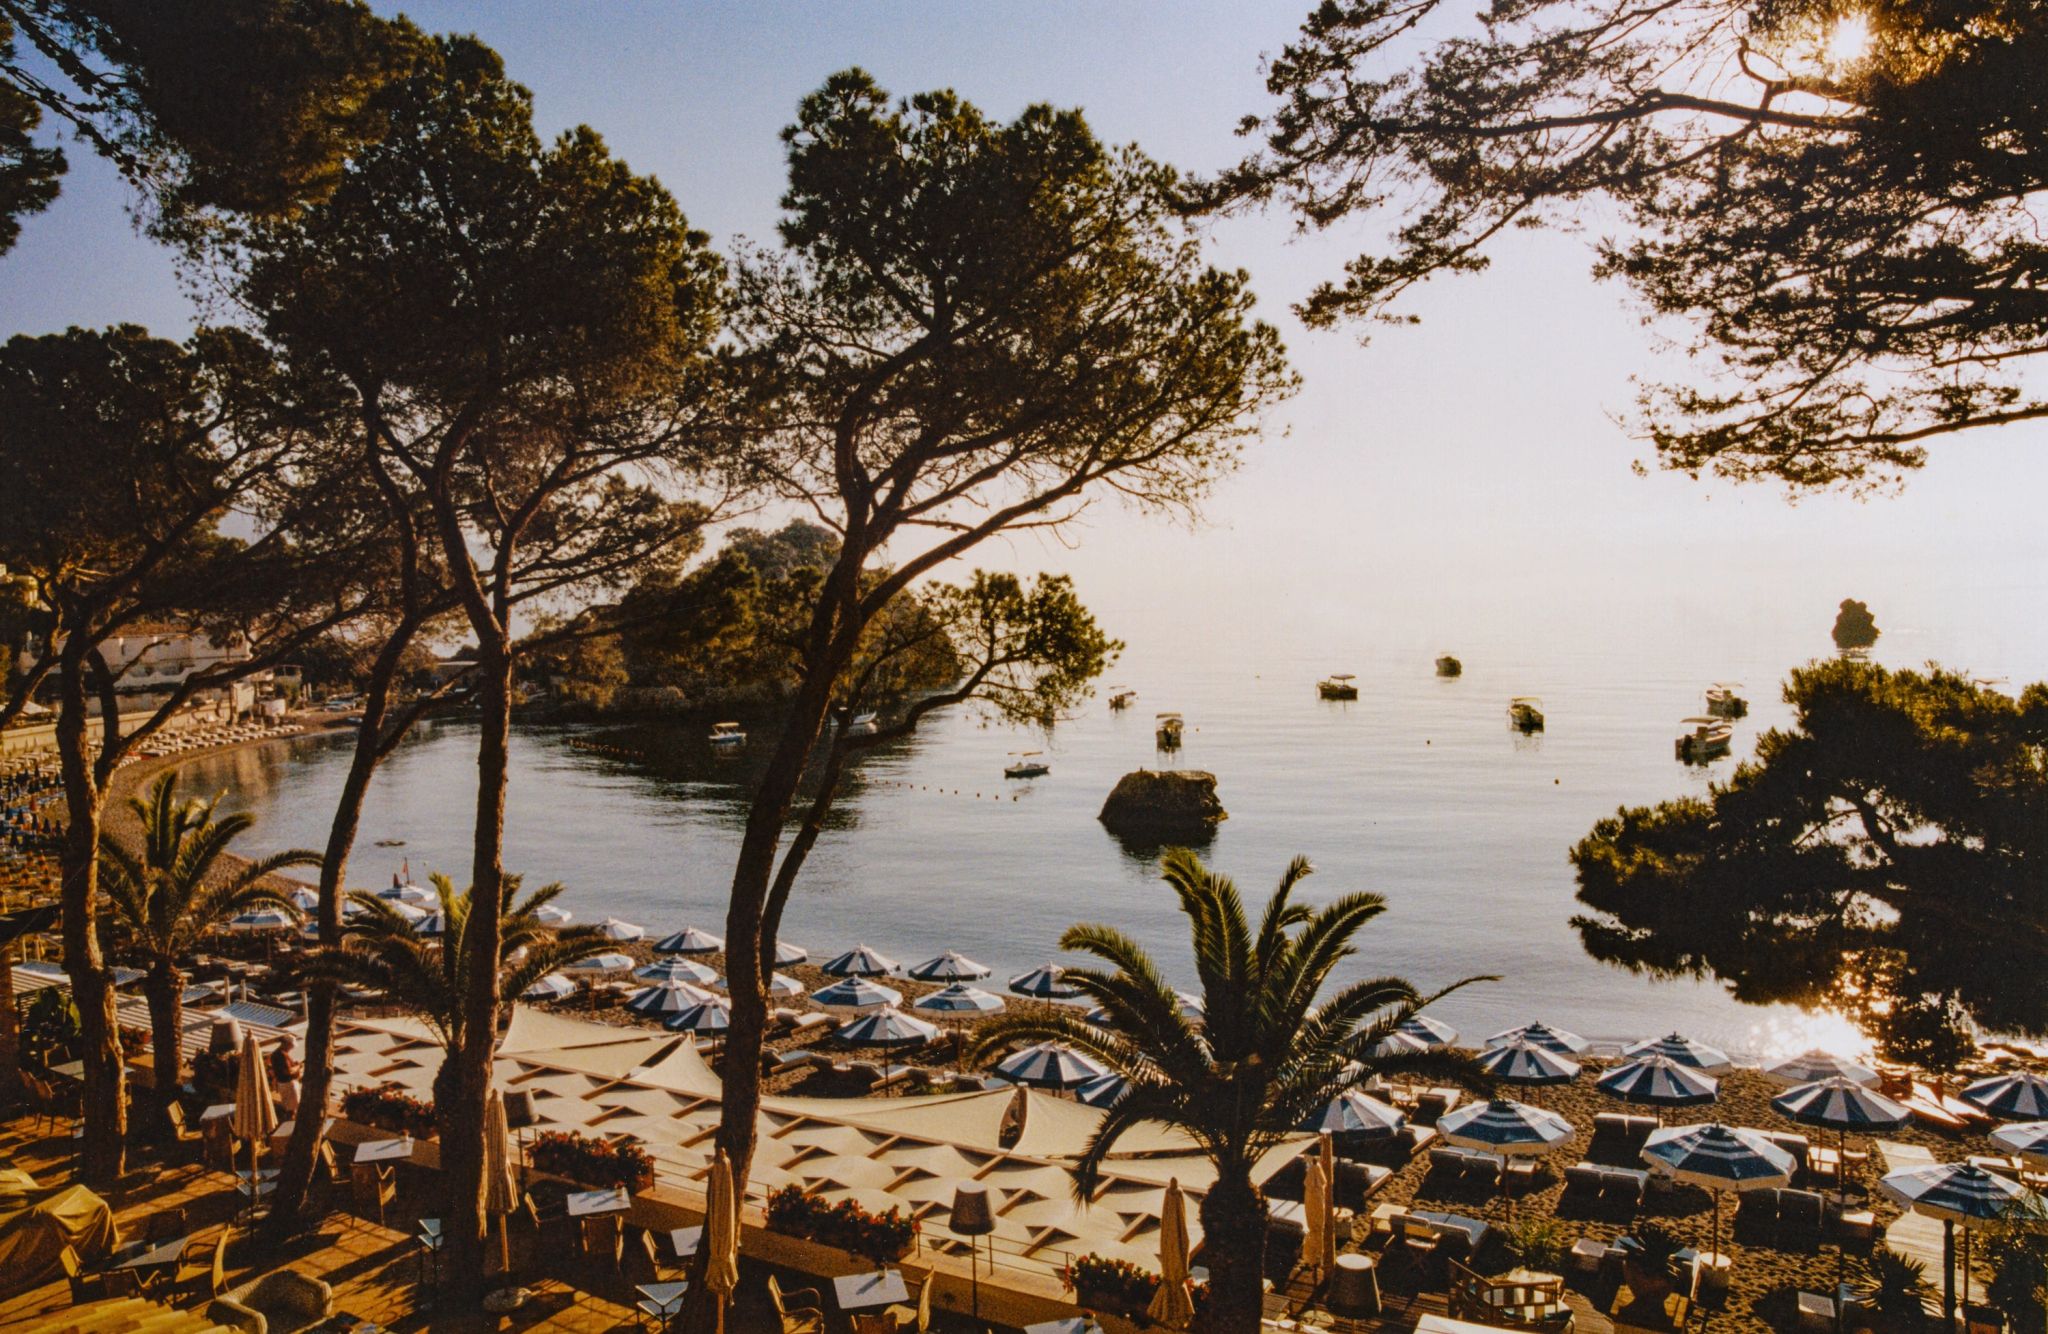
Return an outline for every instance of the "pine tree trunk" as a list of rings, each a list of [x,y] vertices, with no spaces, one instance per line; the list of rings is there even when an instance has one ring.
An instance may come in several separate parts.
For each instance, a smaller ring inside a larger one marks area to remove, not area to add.
[[[169,1109],[176,1099],[182,1082],[182,993],[186,978],[171,960],[160,959],[151,964],[145,984],[151,1016],[153,1083],[159,1132],[168,1130]]]
[[[11,1105],[20,1092],[19,1072],[20,1054],[20,1016],[17,1008],[13,974],[15,943],[11,941],[0,947],[0,1106]]]
[[[1205,1315],[1207,1334],[1257,1334],[1261,1327],[1267,1223],[1264,1200],[1245,1170],[1233,1167],[1223,1170],[1202,1201],[1199,1211],[1204,1235],[1201,1257],[1209,1272],[1209,1299]]]
[[[66,832],[59,860],[64,960],[80,1022],[82,1052],[84,1138],[81,1175],[88,1185],[112,1186],[124,1172],[127,1127],[125,1077],[113,989],[97,933],[97,858],[104,793],[96,779],[88,750],[83,650],[71,647],[59,665],[60,704],[55,733],[66,795]],[[103,728],[116,726],[115,719],[103,719]]]

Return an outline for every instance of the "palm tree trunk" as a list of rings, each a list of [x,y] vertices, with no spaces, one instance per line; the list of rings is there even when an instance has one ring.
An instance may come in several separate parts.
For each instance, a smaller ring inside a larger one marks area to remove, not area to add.
[[[160,958],[152,963],[144,983],[151,1015],[153,1080],[159,1129],[167,1129],[169,1109],[177,1097],[182,1080],[182,994],[185,978],[172,959]]]
[[[125,1171],[126,1094],[113,987],[96,931],[97,865],[104,797],[88,752],[83,635],[74,635],[59,665],[59,715],[55,731],[66,798],[66,832],[59,859],[64,960],[80,1022],[84,1088],[82,1103],[85,1130],[81,1174],[88,1185],[112,1186]],[[103,729],[115,728],[116,719],[102,719]]]
[[[19,1072],[20,1048],[20,1017],[14,985],[13,970],[16,944],[11,941],[0,947],[0,1106],[10,1105],[20,1091]]]
[[[1199,1211],[1203,1226],[1202,1261],[1209,1271],[1207,1327],[1211,1334],[1257,1334],[1261,1326],[1267,1223],[1264,1200],[1245,1169],[1224,1167],[1204,1198]]]

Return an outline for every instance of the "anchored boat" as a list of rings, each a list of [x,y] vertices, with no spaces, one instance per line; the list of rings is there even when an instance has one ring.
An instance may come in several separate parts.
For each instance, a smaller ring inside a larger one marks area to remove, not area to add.
[[[1681,726],[1687,730],[1680,733],[1675,742],[1676,758],[1689,763],[1705,763],[1730,752],[1733,730],[1732,725],[1723,719],[1712,717],[1694,717],[1682,720]]]
[[[1462,674],[1462,662],[1454,656],[1447,653],[1438,656],[1435,660],[1435,670],[1437,676],[1446,678],[1457,677]]]
[[[1155,726],[1156,743],[1159,749],[1169,751],[1179,749],[1182,743],[1184,723],[1181,713],[1176,712],[1163,712],[1156,715]]]
[[[1114,711],[1122,711],[1130,707],[1137,700],[1137,692],[1129,687],[1117,686],[1112,688],[1108,701],[1110,709]]]
[[[1034,751],[1013,752],[1018,758],[1012,763],[1005,767],[1004,776],[1010,779],[1025,779],[1048,775],[1050,771],[1049,765],[1042,760],[1042,752]]]
[[[846,736],[863,736],[875,733],[878,729],[877,713],[867,712],[854,715],[843,730]]]
[[[1348,673],[1332,674],[1332,676],[1318,683],[1318,692],[1321,698],[1331,700],[1356,700],[1358,696],[1355,675]]]
[[[1531,696],[1513,697],[1508,706],[1508,715],[1512,726],[1526,734],[1544,730],[1545,721],[1540,698]]]
[[[710,746],[719,750],[736,750],[744,747],[747,742],[747,735],[741,728],[739,722],[727,721],[713,724],[708,738]]]
[[[1748,711],[1748,702],[1738,694],[1739,683],[1714,683],[1705,692],[1705,704],[1707,713],[1716,717],[1735,719],[1745,717]]]

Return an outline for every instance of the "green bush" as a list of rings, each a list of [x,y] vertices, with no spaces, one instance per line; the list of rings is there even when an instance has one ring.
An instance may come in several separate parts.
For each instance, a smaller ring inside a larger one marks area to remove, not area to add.
[[[1539,1271],[1555,1271],[1561,1268],[1569,1248],[1568,1230],[1561,1221],[1553,1217],[1535,1217],[1518,1221],[1506,1229],[1506,1247],[1523,1266]]]

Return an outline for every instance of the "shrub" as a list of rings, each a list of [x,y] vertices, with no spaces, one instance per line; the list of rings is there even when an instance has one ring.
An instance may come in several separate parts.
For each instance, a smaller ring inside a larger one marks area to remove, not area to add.
[[[540,1134],[530,1145],[529,1160],[535,1168],[596,1188],[624,1187],[635,1193],[653,1186],[656,1171],[652,1158],[637,1144],[629,1140],[588,1136],[572,1131],[551,1131]]]
[[[1567,1230],[1561,1221],[1553,1217],[1531,1217],[1507,1227],[1506,1246],[1521,1264],[1534,1270],[1553,1271],[1560,1269],[1568,1250]]]
[[[850,1199],[831,1203],[792,1184],[775,1191],[768,1200],[767,1219],[770,1228],[783,1234],[808,1239],[860,1255],[881,1264],[898,1258],[908,1249],[916,1230],[916,1224],[894,1207],[881,1215],[872,1212]]]
[[[342,1099],[343,1114],[349,1121],[423,1138],[433,1137],[438,1131],[434,1106],[408,1093],[396,1084],[386,1084],[372,1088],[351,1090]]]
[[[1863,1263],[1872,1305],[1880,1313],[1917,1319],[1923,1311],[1923,1304],[1931,1289],[1926,1279],[1926,1265],[1922,1262],[1902,1255],[1888,1247],[1880,1247]]]
[[[1065,1284],[1101,1308],[1126,1314],[1136,1314],[1146,1310],[1160,1283],[1159,1276],[1127,1261],[1105,1257],[1092,1252],[1075,1259],[1062,1275]]]

